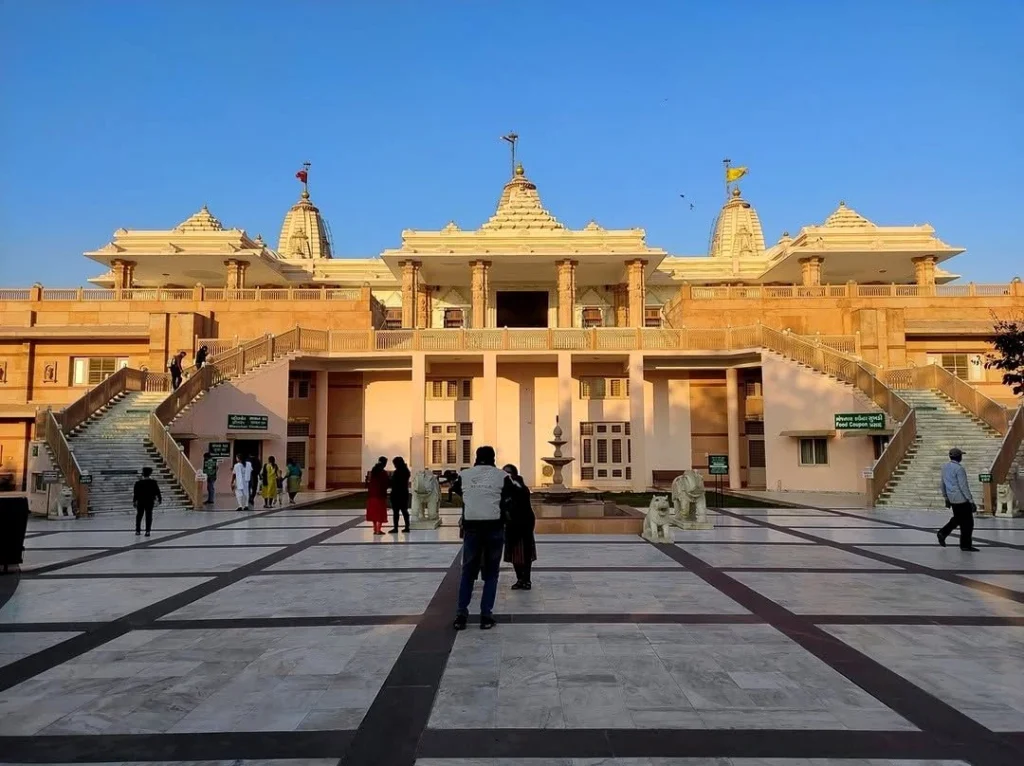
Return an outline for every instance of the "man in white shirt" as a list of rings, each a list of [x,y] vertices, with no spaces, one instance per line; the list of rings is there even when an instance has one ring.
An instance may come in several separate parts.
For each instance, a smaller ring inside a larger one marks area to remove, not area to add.
[[[456,630],[463,630],[467,624],[469,607],[476,578],[481,575],[484,583],[481,604],[480,628],[486,630],[494,627],[493,608],[495,602],[504,538],[504,525],[501,512],[503,501],[507,500],[513,490],[508,474],[496,467],[495,451],[490,445],[477,448],[474,466],[460,473],[455,489],[463,498],[463,529],[464,533],[462,570],[456,618],[454,624]]]
[[[236,511],[248,510],[249,502],[249,492],[251,476],[251,467],[246,459],[241,454],[236,454],[235,461],[232,472],[232,486],[236,499],[237,506]]]

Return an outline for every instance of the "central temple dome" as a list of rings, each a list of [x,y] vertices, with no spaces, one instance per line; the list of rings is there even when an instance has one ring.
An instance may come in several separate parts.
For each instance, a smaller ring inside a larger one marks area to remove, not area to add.
[[[742,198],[738,187],[734,187],[729,199],[723,207],[716,221],[709,249],[709,256],[716,258],[726,258],[737,259],[757,257],[765,251],[765,243],[761,225],[757,214],[751,204]]]
[[[332,257],[329,229],[318,208],[311,202],[308,190],[304,188],[298,202],[290,208],[284,219],[278,244],[277,252],[283,259],[328,259]]]
[[[566,228],[542,204],[535,184],[525,177],[524,167],[520,164],[515,167],[513,179],[505,185],[495,213],[481,227],[480,231],[521,230],[562,230]]]

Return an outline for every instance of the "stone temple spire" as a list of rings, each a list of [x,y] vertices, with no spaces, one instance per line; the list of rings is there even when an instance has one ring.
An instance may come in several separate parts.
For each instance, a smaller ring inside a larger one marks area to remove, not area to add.
[[[542,204],[535,184],[527,179],[522,164],[516,164],[512,180],[505,185],[495,213],[481,226],[480,231],[498,231],[515,229],[524,230],[564,230],[565,226],[554,217]]]
[[[285,259],[332,259],[332,251],[328,227],[319,210],[311,201],[307,183],[308,163],[295,175],[303,184],[303,189],[298,200],[285,215],[277,248],[278,254]]]
[[[709,256],[716,258],[729,258],[733,260],[760,256],[765,251],[765,242],[759,218],[751,204],[742,198],[738,187],[733,187],[729,201],[725,203],[716,221],[709,249]]]

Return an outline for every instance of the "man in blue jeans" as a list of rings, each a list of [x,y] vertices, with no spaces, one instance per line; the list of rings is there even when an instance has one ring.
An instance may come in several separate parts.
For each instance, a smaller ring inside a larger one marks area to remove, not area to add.
[[[486,630],[495,627],[493,612],[504,540],[504,524],[502,518],[502,507],[512,491],[510,479],[504,471],[496,467],[495,451],[490,445],[477,448],[474,466],[462,472],[456,482],[456,491],[463,497],[463,558],[456,619],[453,626],[457,630],[466,629],[468,612],[476,577],[481,574],[484,583],[481,604],[480,628]]]

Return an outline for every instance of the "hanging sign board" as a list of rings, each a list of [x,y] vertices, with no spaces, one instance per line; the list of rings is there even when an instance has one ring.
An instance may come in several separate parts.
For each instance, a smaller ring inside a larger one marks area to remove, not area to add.
[[[834,416],[834,426],[836,430],[880,430],[885,428],[886,422],[886,415],[882,412],[870,412],[866,413],[836,413]]]
[[[227,421],[227,429],[235,431],[247,430],[256,431],[264,431],[268,430],[268,416],[264,415],[229,414]]]

